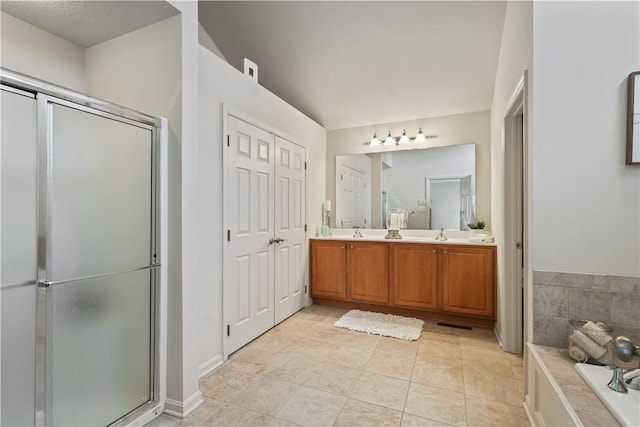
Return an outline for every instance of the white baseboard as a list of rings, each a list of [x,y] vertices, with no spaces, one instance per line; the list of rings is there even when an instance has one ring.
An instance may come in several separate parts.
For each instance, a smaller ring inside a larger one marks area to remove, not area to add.
[[[186,417],[201,404],[205,401],[204,400],[201,392],[198,389],[198,391],[182,402],[167,398],[165,402],[164,412],[170,415],[182,418]]]
[[[222,355],[218,355],[208,360],[199,366],[198,371],[199,375],[198,376],[199,379],[203,377],[212,371],[217,367],[223,363]]]

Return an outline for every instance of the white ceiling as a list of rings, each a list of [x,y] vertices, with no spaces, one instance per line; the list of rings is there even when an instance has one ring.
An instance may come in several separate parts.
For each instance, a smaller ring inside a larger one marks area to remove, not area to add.
[[[247,57],[258,65],[259,83],[328,129],[335,129],[484,110],[490,109],[501,39],[506,3],[502,1],[382,1],[378,2],[346,1],[295,1],[291,2],[199,1],[199,21],[227,60],[236,68],[243,71],[243,58]]]
[[[164,1],[93,1],[89,0],[79,1],[55,1],[51,0],[43,1],[15,1],[1,0],[0,7],[2,11],[19,19],[82,47],[88,47],[152,24],[168,18],[180,12]]]

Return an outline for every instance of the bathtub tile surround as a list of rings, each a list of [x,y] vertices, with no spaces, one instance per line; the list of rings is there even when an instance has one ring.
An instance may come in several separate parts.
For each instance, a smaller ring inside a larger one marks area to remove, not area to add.
[[[630,277],[534,271],[533,286],[534,343],[563,348],[568,345],[567,327],[569,319],[591,320],[604,322],[615,328],[614,334],[628,336],[633,342],[640,342],[640,277]]]
[[[296,314],[235,353],[222,365],[201,380],[200,386],[206,402],[183,420],[163,414],[148,426],[288,426],[307,425],[338,426],[457,426],[476,425],[529,426],[522,404],[522,357],[502,352],[491,330],[476,329],[471,331],[438,326],[433,322],[426,321],[419,341],[408,341],[333,328],[333,323],[349,310],[313,305]]]

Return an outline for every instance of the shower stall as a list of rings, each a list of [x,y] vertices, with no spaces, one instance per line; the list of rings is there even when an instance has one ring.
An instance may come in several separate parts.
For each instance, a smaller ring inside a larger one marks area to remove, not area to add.
[[[61,88],[3,69],[1,93],[1,288],[1,425],[72,426],[128,424],[144,413],[160,409],[160,314],[159,147],[161,123],[159,119]]]

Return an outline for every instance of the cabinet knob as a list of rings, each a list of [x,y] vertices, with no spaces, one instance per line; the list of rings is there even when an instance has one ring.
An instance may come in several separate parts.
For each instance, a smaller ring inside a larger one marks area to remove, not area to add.
[[[350,249],[353,249],[354,248],[353,245],[350,245]]]
[[[432,252],[435,253],[437,252],[436,249],[433,249]]]
[[[449,252],[446,250],[444,250],[444,253],[446,254]]]
[[[345,247],[345,245],[343,245],[340,247],[344,249]]]

